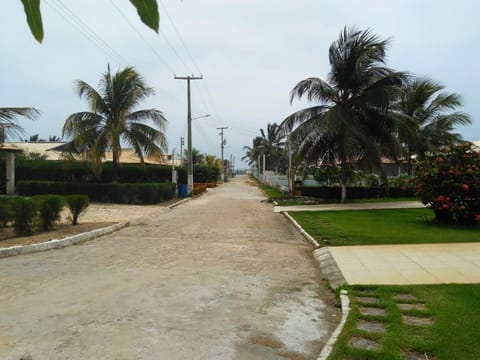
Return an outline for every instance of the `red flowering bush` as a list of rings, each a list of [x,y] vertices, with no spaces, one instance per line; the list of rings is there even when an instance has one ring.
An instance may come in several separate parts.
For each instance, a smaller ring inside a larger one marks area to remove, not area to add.
[[[443,222],[457,222],[463,224],[474,224],[480,222],[480,153],[474,149],[472,143],[464,143],[454,147],[445,149],[427,158],[416,166],[416,172],[415,182],[417,186],[417,192],[424,204],[428,204],[435,212],[436,220]]]

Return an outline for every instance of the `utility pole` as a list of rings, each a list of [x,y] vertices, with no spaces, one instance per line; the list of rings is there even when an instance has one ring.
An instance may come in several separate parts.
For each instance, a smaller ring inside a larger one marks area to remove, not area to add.
[[[180,165],[183,165],[183,151],[184,141],[184,137],[180,137]]]
[[[192,76],[181,77],[174,75],[174,79],[187,80],[187,113],[188,131],[187,136],[188,158],[188,181],[187,179],[188,187],[188,195],[191,195],[193,191],[193,169],[192,148],[192,134],[191,123],[192,119],[191,114],[191,101],[190,80],[199,80],[203,79],[203,76],[196,77],[192,75]]]
[[[216,129],[221,131],[220,132],[219,134],[221,137],[221,166],[222,182],[226,181],[225,180],[224,167],[224,148],[225,144],[224,139],[224,130],[229,128],[227,127],[220,127]]]

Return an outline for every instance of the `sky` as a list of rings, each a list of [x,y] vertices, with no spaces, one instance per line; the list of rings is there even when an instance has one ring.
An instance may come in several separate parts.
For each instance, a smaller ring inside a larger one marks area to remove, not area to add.
[[[36,134],[45,139],[52,135],[60,136],[65,119],[72,113],[88,110],[87,103],[74,92],[74,80],[81,79],[95,87],[109,64],[113,72],[132,65],[157,92],[142,103],[138,109],[157,108],[163,112],[168,121],[167,136],[170,151],[179,152],[181,136],[186,139],[187,121],[186,80],[175,80],[174,76],[201,75],[204,79],[192,81],[192,118],[192,138],[193,146],[202,152],[220,157],[219,127],[226,127],[224,158],[234,158],[236,168],[247,167],[240,159],[245,153],[243,149],[270,123],[279,123],[292,112],[309,105],[306,101],[290,103],[289,92],[299,81],[309,77],[326,78],[329,70],[328,49],[346,25],[370,30],[381,38],[390,38],[391,42],[387,55],[387,66],[438,81],[445,86],[445,91],[461,94],[464,106],[460,109],[472,117],[473,125],[457,129],[466,140],[480,140],[480,103],[478,93],[480,74],[477,63],[480,56],[480,34],[478,20],[480,1],[476,0],[371,0],[367,1],[351,0],[338,1],[316,0],[157,0],[160,14],[160,34],[156,33],[142,24],[129,0],[41,0],[45,36],[42,45],[36,42],[28,29],[20,0],[1,0],[0,5],[0,62],[1,68],[0,107],[33,106],[42,113],[36,121],[18,119],[25,130],[25,138]]]

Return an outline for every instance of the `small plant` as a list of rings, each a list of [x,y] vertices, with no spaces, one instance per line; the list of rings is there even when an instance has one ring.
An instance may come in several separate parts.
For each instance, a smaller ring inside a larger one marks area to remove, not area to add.
[[[57,195],[41,195],[34,198],[38,201],[39,211],[39,216],[41,228],[46,231],[54,228],[56,222],[60,220],[61,210],[62,212],[65,202],[64,197]]]
[[[13,221],[14,217],[14,212],[10,202],[5,198],[0,198],[0,229],[6,226],[7,226],[8,223]]]
[[[12,205],[14,212],[14,229],[17,235],[26,235],[30,234],[34,232],[37,221],[38,213],[38,202],[31,198],[17,198],[12,201]]]
[[[78,219],[79,215],[83,213],[87,208],[89,205],[89,201],[90,203],[89,197],[86,195],[81,195],[76,194],[72,195],[69,195],[65,197],[66,202],[71,214],[72,225],[77,225],[78,223]]]
[[[416,167],[416,181],[418,193],[424,203],[429,205],[435,212],[436,220],[440,222],[455,222],[463,224],[473,224],[480,221],[480,152],[474,151],[472,143],[464,143],[451,148],[447,148],[440,152],[428,157]]]

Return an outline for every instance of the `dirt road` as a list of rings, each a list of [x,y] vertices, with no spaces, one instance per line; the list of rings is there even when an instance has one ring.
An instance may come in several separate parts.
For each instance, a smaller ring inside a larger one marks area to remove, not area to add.
[[[246,178],[241,177],[172,210],[164,210],[114,234],[77,246],[45,252],[0,259],[0,358],[9,360],[30,359],[34,360],[135,359],[315,359],[341,316],[333,305],[331,294],[324,288],[316,265],[310,256],[311,248],[281,214],[273,214],[272,205],[260,202],[265,198],[256,187],[249,185]]]

